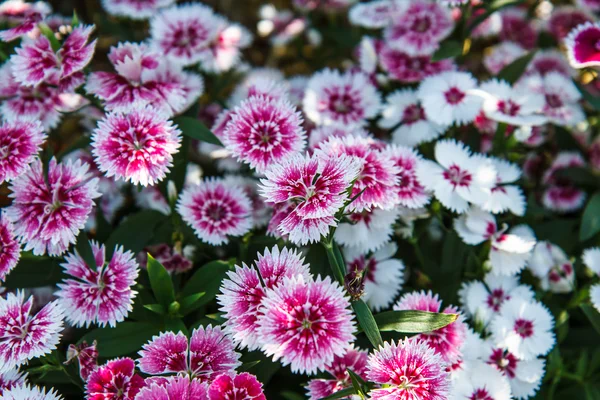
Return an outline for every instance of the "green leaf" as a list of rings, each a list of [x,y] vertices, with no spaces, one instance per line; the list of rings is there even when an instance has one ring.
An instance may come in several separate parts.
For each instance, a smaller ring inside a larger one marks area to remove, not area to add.
[[[122,245],[126,250],[130,250],[135,254],[139,253],[149,242],[152,238],[158,224],[166,220],[167,216],[155,210],[145,210],[130,216],[126,219],[122,221],[109,237],[106,243],[107,259],[109,259],[117,245]]]
[[[214,299],[218,292],[222,281],[226,277],[226,273],[230,270],[230,265],[226,262],[218,260],[206,264],[197,270],[188,281],[182,292],[182,296],[187,297],[201,292],[205,293],[194,305],[198,308]]]
[[[83,259],[87,266],[96,272],[98,266],[96,265],[96,261],[94,255],[91,245],[85,230],[82,229],[79,234],[77,238],[75,247],[78,253]]]
[[[361,300],[352,302],[352,306],[356,314],[358,322],[360,326],[365,333],[367,337],[372,344],[376,349],[383,345],[383,341],[381,335],[374,317],[370,309],[366,303]]]
[[[453,58],[457,57],[462,55],[463,49],[463,43],[453,40],[446,40],[441,43],[439,49],[431,56],[431,61],[439,61],[444,59]]]
[[[350,377],[352,385],[356,393],[360,395],[364,398],[366,398],[366,392],[369,391],[365,389],[365,381],[359,376],[350,369],[348,367],[346,370]]]
[[[575,82],[574,82],[577,87],[581,93],[583,98],[596,110],[600,110],[600,98],[591,94],[591,93],[584,88],[584,86],[579,83]]]
[[[159,304],[145,304],[144,307],[145,308],[157,314],[163,315],[166,314],[166,311],[163,305]]]
[[[80,23],[76,10],[74,10],[73,13],[71,25],[74,28],[79,26],[80,24]]]
[[[184,316],[197,309],[203,304],[199,300],[205,296],[206,292],[200,292],[195,294],[188,296],[184,298],[180,301],[180,312],[179,310],[180,315]]]
[[[145,322],[132,322],[127,321],[117,324],[115,328],[106,327],[93,330],[82,337],[79,342],[84,340],[90,343],[97,339],[98,349],[102,358],[110,358],[122,356],[136,352],[148,341],[155,335],[160,332],[160,328],[153,324]]]
[[[534,55],[535,55],[535,51],[533,51],[517,59],[510,64],[505,67],[498,73],[497,78],[501,80],[504,80],[511,84],[513,84],[522,76]]]
[[[45,23],[39,23],[38,27],[43,35],[48,39],[54,52],[58,51],[61,47],[59,40],[55,37],[54,33],[50,27]]]
[[[576,184],[581,185],[599,187],[600,185],[600,177],[595,176],[590,170],[589,168],[579,167],[571,167],[556,171],[556,176],[559,178],[565,178]]]
[[[333,394],[322,399],[320,400],[331,400],[342,399],[350,396],[356,393],[353,387],[349,387],[351,388],[346,388],[339,391]]]
[[[582,242],[589,239],[596,235],[600,230],[600,193],[596,193],[589,201],[586,206],[582,216],[581,224],[579,233],[579,237]]]
[[[587,304],[581,304],[580,307],[584,313],[590,321],[595,330],[599,333],[600,333],[600,313],[593,307]]]
[[[170,305],[175,301],[175,294],[172,280],[169,274],[162,264],[156,260],[148,253],[147,269],[152,290],[157,300],[164,308],[168,310]]]
[[[35,257],[25,253],[21,258],[17,266],[8,275],[2,286],[8,289],[12,289],[33,288],[51,285],[55,284],[61,281],[62,273],[62,269],[59,264],[62,260],[43,257]]]
[[[280,393],[282,397],[283,398],[287,400],[305,400],[305,397],[301,395],[294,392],[288,391],[283,391]]]
[[[323,245],[326,251],[329,264],[336,280],[342,285],[344,284],[345,270],[345,265],[338,260],[343,257],[337,257],[339,256],[335,253],[339,253],[339,248],[337,248],[337,245],[334,241],[333,243],[322,241]]]
[[[237,368],[238,372],[246,372],[253,368],[254,367],[260,364],[261,360],[257,360],[253,361],[244,363],[239,367]]]
[[[174,119],[174,121],[182,132],[185,135],[197,140],[221,146],[224,146],[219,139],[211,132],[209,128],[204,125],[201,121],[197,119],[192,117],[181,116]]]
[[[376,322],[380,331],[392,331],[404,333],[415,333],[430,332],[444,327],[457,320],[458,314],[433,313],[433,312],[410,310],[404,310],[402,311],[391,311],[380,313],[374,316]]]

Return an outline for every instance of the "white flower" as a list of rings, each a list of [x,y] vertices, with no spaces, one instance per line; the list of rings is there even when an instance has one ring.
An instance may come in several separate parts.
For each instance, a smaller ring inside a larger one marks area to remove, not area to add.
[[[436,75],[425,78],[421,83],[417,92],[417,97],[421,101],[426,115],[428,119],[441,125],[463,125],[472,122],[480,112],[482,102],[481,98],[469,92],[477,87],[477,83],[474,77],[469,73],[465,72],[447,71]]]
[[[478,399],[511,400],[511,391],[509,382],[497,369],[481,361],[471,361],[465,363],[462,370],[457,373],[452,381],[453,385],[448,400]]]
[[[543,241],[536,244],[528,264],[529,268],[533,274],[540,279],[540,284],[543,290],[550,291],[556,293],[566,293],[571,292],[574,288],[574,282],[575,278],[573,265],[563,250],[551,243]]]
[[[496,214],[508,211],[518,216],[524,216],[526,207],[526,199],[521,188],[515,185],[508,185],[517,181],[521,176],[521,169],[515,164],[502,159],[491,157],[489,159],[494,166],[497,172],[497,183],[491,190],[490,196],[481,204],[481,208],[486,211]]]
[[[348,216],[349,222],[340,222],[335,233],[335,240],[340,244],[360,253],[365,253],[379,249],[390,240],[393,232],[393,226],[400,213],[400,209],[396,208],[389,210],[384,210],[375,208],[370,211],[366,210],[362,212],[353,213]]]
[[[585,265],[590,269],[597,275],[600,275],[600,248],[596,247],[594,248],[589,248],[585,250],[582,257]],[[600,284],[596,284],[590,287],[590,299],[594,307],[600,312]]]

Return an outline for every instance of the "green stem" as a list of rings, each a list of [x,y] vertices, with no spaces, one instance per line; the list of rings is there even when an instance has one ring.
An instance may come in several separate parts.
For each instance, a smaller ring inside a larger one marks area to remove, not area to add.
[[[338,261],[338,257],[336,256],[336,252],[334,248],[334,244],[333,240],[324,240],[322,243],[326,251],[329,263],[335,278],[343,287],[344,283],[344,277],[345,275],[344,270],[344,266],[340,265]]]

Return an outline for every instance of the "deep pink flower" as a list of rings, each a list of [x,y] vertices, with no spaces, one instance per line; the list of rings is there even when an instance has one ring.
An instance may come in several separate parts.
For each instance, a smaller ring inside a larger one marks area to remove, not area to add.
[[[549,32],[554,36],[555,40],[560,41],[564,39],[575,27],[588,22],[593,22],[594,19],[592,15],[583,10],[568,6],[559,6],[554,9],[547,23]]]
[[[411,56],[426,55],[430,55],[439,47],[439,43],[452,32],[454,25],[450,9],[438,3],[426,0],[417,0],[413,1],[393,17],[391,25],[388,26],[384,32],[385,41],[388,46],[394,49],[402,51]]]
[[[502,41],[511,41],[519,44],[524,48],[529,50],[534,48],[536,45],[538,37],[538,33],[531,20],[528,16],[526,10],[515,8],[510,8],[501,13],[502,22],[501,26],[502,26],[499,36]]]
[[[70,344],[68,348],[65,364],[68,364],[74,360],[77,359],[79,367],[79,373],[82,380],[86,382],[89,376],[97,367],[98,352],[97,347],[97,341],[95,340],[90,346],[85,340],[79,344]]]
[[[399,203],[403,206],[411,208],[419,208],[424,206],[429,203],[431,196],[425,189],[419,180],[416,174],[417,165],[421,162],[422,158],[418,153],[410,148],[395,145],[391,145],[384,150],[384,154],[391,158],[394,163],[399,170],[396,188],[399,198]]]
[[[12,271],[19,261],[21,248],[14,235],[14,226],[7,218],[4,213],[0,212],[0,281],[4,281],[7,275]]]
[[[95,50],[96,39],[87,45],[94,26],[82,26],[73,29],[56,54],[53,49],[48,38],[42,35],[33,41],[24,44],[16,50],[16,54],[11,57],[14,77],[20,83],[26,86],[36,86],[52,77],[60,82],[83,70],[88,65],[92,58]]]
[[[144,379],[139,375],[135,373],[135,362],[130,358],[120,358],[109,361],[95,370],[90,374],[86,384],[86,400],[133,400],[144,385]]]
[[[600,23],[587,22],[576,27],[566,37],[565,42],[570,63],[575,68],[580,68],[598,66],[600,65],[600,49],[597,47],[600,40]]]
[[[42,20],[52,11],[50,6],[46,2],[40,1],[33,3],[26,3],[22,0],[9,0],[3,2],[0,6],[0,20],[4,23],[8,22],[11,28],[0,31],[0,40],[7,42],[15,40],[34,31],[38,23]]]
[[[27,372],[20,372],[18,368],[14,368],[12,369],[7,369],[0,372],[0,396],[2,396],[4,391],[6,391],[16,386],[20,386],[26,383]]]
[[[281,284],[267,291],[262,301],[257,323],[259,336],[263,340],[262,350],[275,360],[281,360],[283,365],[291,365],[292,372],[314,374],[332,362],[336,354],[341,354],[350,348],[354,337],[355,328],[348,298],[344,297],[344,290],[336,283],[332,283],[328,276],[323,281],[319,276],[316,281],[306,280],[301,276],[285,278]]]
[[[382,388],[372,390],[369,394],[371,399],[395,399],[444,400],[448,398],[449,386],[449,378],[445,369],[446,364],[440,355],[425,342],[412,338],[399,341],[397,345],[393,340],[391,344],[387,342],[381,347],[368,357],[366,376],[369,380],[386,386]]]
[[[449,363],[456,362],[461,355],[461,348],[465,342],[467,331],[467,325],[463,321],[461,316],[458,320],[440,329],[430,332],[422,333],[416,336],[417,339],[425,342],[441,356],[443,360]],[[449,306],[441,311],[442,301],[430,291],[426,292],[421,292],[416,292],[408,293],[401,297],[394,307],[394,310],[416,310],[434,312],[442,312],[446,314],[454,314],[458,313],[458,309],[453,306]]]
[[[172,4],[175,0],[102,0],[102,5],[109,14],[135,19],[146,19],[153,16],[160,8],[168,6]]]
[[[202,382],[197,379],[191,379],[187,377],[175,376],[166,378],[163,382],[146,380],[146,385],[138,394],[135,398],[137,400],[208,400],[208,386],[206,382]]]
[[[47,179],[41,160],[36,160],[30,165],[30,169],[12,181],[10,187],[13,201],[11,206],[6,209],[6,217],[15,224],[15,234],[24,245],[26,251],[32,250],[35,255],[42,255],[47,254],[51,256],[63,254],[71,243],[75,243],[79,230],[83,228],[94,205],[93,199],[101,195],[97,192],[98,184],[98,178],[91,178],[87,165],[78,160],[74,162],[58,163],[53,157],[48,164]]]
[[[224,144],[238,160],[248,164],[259,173],[264,173],[269,166],[303,150],[306,142],[304,129],[302,127],[302,118],[293,105],[285,100],[270,99],[262,96],[249,98],[236,108],[230,117],[224,132]]]
[[[350,198],[358,197],[347,206],[349,211],[358,212],[376,207],[386,210],[391,209],[400,203],[396,187],[400,170],[387,153],[380,151],[380,143],[373,139],[355,136],[347,136],[342,138],[332,137],[320,145],[316,152],[317,157],[326,160],[330,157],[348,156],[360,161],[362,166],[352,187]]]
[[[0,126],[0,183],[13,179],[22,174],[37,154],[46,137],[39,122],[26,120],[17,120],[10,122],[6,122]]]
[[[276,245],[271,251],[265,248],[264,255],[258,254],[258,259],[255,263],[255,269],[242,263],[242,267],[236,266],[235,271],[228,272],[228,279],[223,280],[221,287],[221,293],[217,298],[226,319],[225,329],[231,336],[234,342],[242,348],[247,347],[251,350],[259,348],[261,344],[261,339],[257,332],[257,325],[258,309],[267,289],[271,289],[280,284],[285,277],[292,277],[300,275],[308,280],[310,276],[308,265],[304,263],[304,259],[301,254],[296,251],[291,251],[284,247],[281,251]]]
[[[406,83],[412,83],[421,81],[426,77],[438,74],[444,71],[448,71],[454,69],[454,65],[452,59],[446,59],[433,62],[429,56],[418,56],[412,57],[402,51],[393,49],[384,45],[379,56],[382,69],[388,74],[389,78],[395,80]]]
[[[174,126],[172,122],[151,108],[138,108],[125,113],[109,113],[98,125],[92,136],[92,151],[99,169],[104,172],[106,176],[124,180],[144,186],[156,184],[164,178],[172,165],[173,155],[179,150],[181,139],[181,131]]]
[[[235,351],[235,347],[231,339],[217,326],[208,325],[207,327],[199,327],[193,331],[188,345],[188,339],[183,333],[163,332],[158,336],[154,336],[152,340],[145,344],[139,353],[141,357],[138,361],[140,370],[145,373],[155,375],[169,373],[186,373],[195,378],[199,379],[203,382],[210,381],[220,374],[234,371],[241,364],[239,360],[240,354]]]
[[[240,236],[252,229],[252,209],[250,200],[239,186],[226,185],[223,180],[214,178],[207,178],[199,185],[189,186],[183,191],[178,202],[177,209],[184,221],[190,225],[195,231],[197,236],[203,241],[213,245],[219,245],[229,242],[228,236]]]
[[[136,294],[131,288],[135,283],[139,272],[139,268],[133,254],[129,251],[125,252],[122,247],[117,247],[110,261],[105,259],[105,246],[90,242],[95,259],[96,267],[94,271],[77,252],[69,254],[64,258],[66,262],[61,265],[70,277],[57,286],[61,289],[55,294],[61,299],[61,304],[67,311],[67,320],[73,325],[79,327],[83,326],[87,327],[95,323],[101,326],[108,324],[113,328],[119,322],[123,321],[128,314],[132,310],[133,300]]]
[[[31,296],[25,301],[23,292],[19,291],[15,294],[9,292],[5,298],[0,297],[0,371],[7,371],[25,363],[34,358],[40,357],[53,351],[59,342],[63,328],[64,311],[56,301],[50,302],[34,315],[31,315],[35,297]]]
[[[353,386],[348,371],[348,369],[365,379],[366,366],[367,362],[368,352],[357,349],[351,348],[343,355],[336,355],[331,363],[325,367],[325,371],[334,379],[314,379],[310,380],[307,386],[308,394],[311,400],[318,400],[329,396],[341,390]]]
[[[208,389],[208,400],[266,400],[262,387],[262,383],[253,375],[246,372],[239,374],[222,374],[215,379],[210,385]]]

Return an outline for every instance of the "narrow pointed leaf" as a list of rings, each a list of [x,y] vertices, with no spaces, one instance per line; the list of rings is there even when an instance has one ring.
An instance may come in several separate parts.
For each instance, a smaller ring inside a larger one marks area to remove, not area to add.
[[[174,120],[183,134],[197,140],[221,146],[223,146],[220,140],[211,132],[209,128],[204,125],[201,121],[195,118],[182,116],[176,118]]]
[[[377,314],[374,318],[380,331],[392,331],[404,333],[415,333],[430,332],[444,327],[457,320],[458,314],[433,313],[433,312],[410,310],[404,310],[402,311],[390,311]]]
[[[352,306],[356,314],[358,322],[360,326],[366,335],[369,340],[376,349],[383,345],[383,341],[379,330],[377,324],[371,311],[366,303],[363,300],[360,300],[352,302]]]
[[[149,254],[148,255],[147,269],[150,280],[151,287],[157,301],[167,310],[171,303],[175,301],[175,295],[172,280],[167,271],[161,263],[156,260]]]

